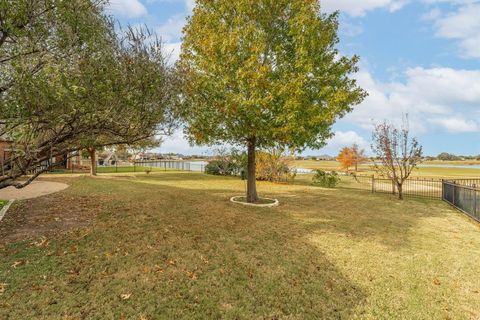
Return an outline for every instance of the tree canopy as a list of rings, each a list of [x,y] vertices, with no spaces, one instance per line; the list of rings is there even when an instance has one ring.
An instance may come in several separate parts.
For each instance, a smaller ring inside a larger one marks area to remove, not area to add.
[[[131,28],[124,32],[116,32],[113,21],[103,14],[103,2],[87,0],[62,1],[58,0],[34,1],[21,0],[2,2],[0,9],[0,40],[0,52],[2,56],[0,63],[1,78],[0,111],[0,136],[5,136],[12,140],[12,155],[2,166],[0,188],[11,185],[22,188],[38,175],[54,166],[50,160],[54,157],[66,157],[86,147],[96,147],[135,142],[155,135],[160,129],[168,128],[171,118],[171,101],[175,97],[173,73],[166,65],[159,42],[151,40],[154,36],[141,30]],[[16,182],[19,177],[31,172],[36,173],[25,183]]]
[[[341,56],[336,46],[338,42],[338,17],[336,13],[329,15],[322,14],[318,0],[240,0],[236,1],[216,0],[197,0],[195,9],[184,30],[184,38],[179,66],[184,76],[183,95],[184,117],[187,124],[186,131],[192,142],[199,144],[211,144],[221,142],[239,145],[248,145],[250,157],[249,182],[255,179],[254,156],[256,148],[280,146],[300,151],[307,147],[321,148],[332,134],[331,127],[336,120],[352,110],[352,106],[363,101],[365,93],[350,76],[357,68],[358,56],[348,57]],[[256,201],[255,182],[249,185],[249,201]]]

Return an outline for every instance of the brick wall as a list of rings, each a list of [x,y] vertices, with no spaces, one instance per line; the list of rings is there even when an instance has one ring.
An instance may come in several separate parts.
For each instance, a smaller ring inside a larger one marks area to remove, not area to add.
[[[9,154],[8,150],[10,146],[10,142],[0,141],[0,162],[2,162],[6,159],[4,158],[8,158]]]

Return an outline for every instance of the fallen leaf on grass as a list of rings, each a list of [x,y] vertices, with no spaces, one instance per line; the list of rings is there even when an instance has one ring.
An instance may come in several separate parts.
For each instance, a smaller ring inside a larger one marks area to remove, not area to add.
[[[38,247],[44,247],[48,246],[49,243],[47,239],[48,238],[42,237],[37,241],[35,241],[31,243]]]
[[[6,289],[7,283],[0,283],[0,294],[4,293]]]
[[[155,272],[159,273],[163,273],[164,271],[159,265],[155,265]]]
[[[193,280],[195,280],[199,277],[194,273],[196,272],[190,271],[186,271],[186,275]]]
[[[25,264],[25,261],[21,260],[17,261],[16,261],[10,266],[16,269],[17,267]]]
[[[122,300],[126,300],[130,298],[131,297],[131,293],[124,293],[126,294],[121,294],[120,297]]]
[[[433,281],[434,284],[436,285],[440,285],[441,283],[439,279],[435,278]]]

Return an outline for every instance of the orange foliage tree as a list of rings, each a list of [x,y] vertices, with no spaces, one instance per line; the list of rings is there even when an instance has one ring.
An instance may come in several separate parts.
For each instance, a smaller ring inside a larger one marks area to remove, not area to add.
[[[359,148],[358,144],[354,144],[350,147],[345,147],[342,149],[336,159],[340,162],[340,167],[348,172],[350,167],[355,167],[355,172],[359,171],[358,170],[358,165],[365,162],[367,158],[364,150]]]
[[[341,162],[340,163],[340,166],[342,170],[346,170],[348,173],[350,166],[351,168],[354,164],[354,157],[351,148],[347,147],[344,147],[340,152],[338,156],[337,157],[337,161]]]

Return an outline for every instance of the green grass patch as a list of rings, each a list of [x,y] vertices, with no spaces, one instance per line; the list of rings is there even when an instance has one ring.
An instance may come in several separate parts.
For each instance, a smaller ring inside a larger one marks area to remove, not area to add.
[[[274,208],[252,208],[245,206],[232,206],[228,199],[245,191],[245,182],[235,178],[211,176],[201,174],[167,172],[103,179],[80,178],[72,180],[71,187],[59,193],[18,203],[12,209],[30,213],[29,208],[41,206],[48,199],[63,211],[76,210],[96,210],[96,217],[89,226],[46,239],[34,239],[0,246],[0,318],[27,319],[85,318],[90,319],[325,319],[475,319],[480,317],[480,230],[478,225],[439,201],[415,200],[398,201],[392,197],[342,189],[324,189],[303,184],[283,185],[258,182],[259,196],[279,199],[281,206]]]
[[[1,200],[0,198],[0,210],[6,205],[7,205],[9,201],[7,200]]]

